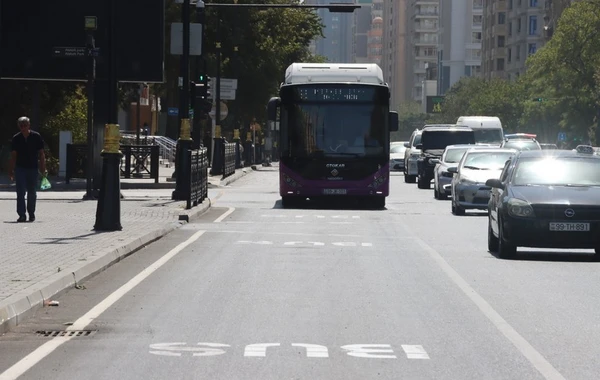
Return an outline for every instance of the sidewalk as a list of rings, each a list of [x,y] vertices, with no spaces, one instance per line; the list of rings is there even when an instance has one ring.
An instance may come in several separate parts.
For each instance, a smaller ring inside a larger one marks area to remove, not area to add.
[[[47,301],[89,277],[101,271],[142,247],[165,235],[208,210],[211,203],[209,199],[190,210],[185,210],[185,202],[170,200],[172,189],[159,189],[138,191],[122,189],[121,214],[122,231],[108,232],[93,232],[97,202],[81,200],[86,191],[57,191],[39,192],[35,223],[16,223],[16,195],[13,188],[4,188],[0,193],[0,234],[2,241],[0,252],[0,335],[30,316]],[[235,174],[223,180],[220,176],[210,179],[212,187],[225,186],[254,170],[249,168],[236,170]]]

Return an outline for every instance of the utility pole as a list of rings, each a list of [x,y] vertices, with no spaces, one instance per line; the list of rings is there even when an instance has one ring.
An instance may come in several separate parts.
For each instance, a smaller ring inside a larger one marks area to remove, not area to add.
[[[108,64],[108,95],[107,99],[108,111],[108,122],[105,128],[104,148],[101,155],[103,159],[102,178],[97,206],[94,230],[101,231],[114,231],[122,229],[120,218],[120,163],[122,156],[120,149],[120,132],[118,122],[118,95],[117,56],[117,38],[116,34],[117,28],[117,0],[107,0],[108,10],[108,37],[107,42],[108,54],[107,58]]]
[[[179,137],[176,148],[176,187],[172,194],[172,200],[185,200],[187,197],[186,185],[190,174],[186,170],[188,162],[188,151],[192,148],[191,129],[189,114],[190,104],[190,83],[189,76],[190,38],[190,0],[184,0],[182,6],[183,48],[180,65],[181,69],[180,98],[180,105],[179,110],[180,120],[180,130]]]
[[[93,126],[94,110],[94,88],[96,72],[96,54],[94,32],[97,28],[97,17],[93,16],[85,16],[85,29],[87,33],[86,40],[86,47],[88,58],[87,89],[87,149],[86,172],[86,193],[83,197],[84,200],[90,200],[95,199],[93,192],[94,151],[94,146],[93,135],[94,131]]]

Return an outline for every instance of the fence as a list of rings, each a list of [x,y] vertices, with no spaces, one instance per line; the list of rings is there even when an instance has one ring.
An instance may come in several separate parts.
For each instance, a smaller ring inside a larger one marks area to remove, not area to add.
[[[236,143],[224,143],[223,156],[223,173],[222,178],[225,178],[235,173],[236,163]]]
[[[134,178],[154,179],[157,184],[159,181],[159,145],[121,145],[120,148],[123,154],[123,158],[121,162],[121,175],[125,178],[132,178],[132,171]],[[148,162],[150,167],[148,168]]]
[[[120,173],[123,178],[131,178],[154,179],[157,184],[159,181],[159,145],[121,145],[120,148],[123,154],[120,167]],[[65,181],[68,185],[71,178],[79,178],[83,179],[87,178],[87,144],[67,144],[67,161],[66,168]]]
[[[190,173],[189,177],[189,183],[187,187],[189,191],[187,195],[187,202],[186,209],[190,209],[195,206],[202,203],[208,196],[208,156],[206,148],[198,148],[200,149],[188,151],[189,157],[188,172]]]

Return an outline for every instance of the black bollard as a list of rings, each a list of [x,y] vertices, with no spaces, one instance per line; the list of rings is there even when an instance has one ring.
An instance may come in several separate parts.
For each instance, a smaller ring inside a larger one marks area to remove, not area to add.
[[[94,230],[101,231],[111,231],[122,230],[120,219],[120,163],[123,156],[119,149],[120,133],[118,124],[107,124],[105,127],[104,148],[101,153],[102,159],[102,179],[97,206],[96,219]]]
[[[223,174],[224,170],[223,153],[224,155],[224,139],[220,137],[214,137],[214,148],[212,164],[210,172],[211,175],[218,175]]]

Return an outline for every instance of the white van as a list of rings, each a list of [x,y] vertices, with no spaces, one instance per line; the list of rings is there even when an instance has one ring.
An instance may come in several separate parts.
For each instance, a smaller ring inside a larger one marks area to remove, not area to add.
[[[504,137],[502,125],[500,120],[498,117],[484,116],[460,116],[455,124],[466,126],[472,129],[475,133],[475,139],[477,144],[483,144],[500,145],[502,142]]]

